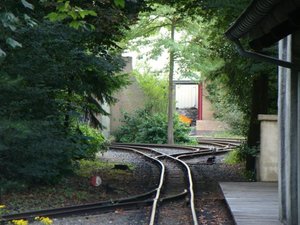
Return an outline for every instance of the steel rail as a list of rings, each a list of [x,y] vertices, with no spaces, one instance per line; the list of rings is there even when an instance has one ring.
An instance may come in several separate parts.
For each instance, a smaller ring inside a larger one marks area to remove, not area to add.
[[[153,195],[156,191],[156,189],[155,189],[142,194],[133,196],[128,198],[124,198],[115,200],[103,201],[100,202],[87,204],[70,206],[58,208],[42,210],[20,213],[4,215],[2,217],[3,219],[8,220],[16,219],[33,218],[39,216],[52,215],[56,215],[56,213],[66,212],[70,211],[71,212],[78,210],[88,210],[89,208],[100,207],[105,207],[113,205],[121,204],[123,203],[136,202],[143,199],[149,200],[149,197]]]
[[[160,156],[158,156],[158,158],[162,157],[166,157],[172,159],[177,162],[179,162],[183,165],[186,170],[188,175],[189,187],[190,201],[190,205],[192,213],[193,221],[194,225],[198,225],[198,221],[194,203],[195,201],[193,187],[193,183],[192,174],[190,169],[188,165],[183,161],[179,159],[169,155],[164,154]],[[159,153],[159,150],[157,150],[151,149],[154,151]],[[165,199],[167,199],[166,197]]]
[[[86,207],[84,208],[80,206],[78,207],[74,207],[70,209],[67,209],[61,208],[61,210],[51,211],[46,211],[40,214],[35,212],[32,212],[34,213],[23,216],[23,215],[19,216],[16,214],[14,214],[2,216],[2,220],[0,220],[0,223],[12,221],[10,220],[29,219],[27,220],[33,219],[38,216],[47,217],[60,217],[72,215],[78,215],[93,212],[99,212],[99,210],[106,211],[114,209],[121,208],[119,207],[126,208],[139,207],[152,204],[152,199],[146,199],[148,200],[140,201],[133,201],[121,203],[105,205],[97,205]]]
[[[191,171],[189,167],[185,162],[181,160],[177,157],[178,158],[171,157],[173,156],[168,156],[170,157],[177,160],[182,163],[185,167],[187,171],[188,175],[189,183],[190,202],[190,206],[191,208],[192,214],[194,225],[198,225],[198,221],[195,206],[195,200],[193,188],[193,182],[192,175]]]
[[[185,167],[188,175],[189,185],[188,190],[190,197],[190,203],[194,225],[198,224],[196,212],[194,204],[194,200],[193,183],[191,171],[188,165],[180,158],[193,157],[198,155],[220,154],[230,150],[229,148],[214,152],[208,149],[200,151],[198,147],[186,147],[185,149],[194,151],[193,152],[179,153],[168,155],[151,148],[146,148],[147,145],[130,145],[134,148],[129,148],[130,144],[124,145],[123,144],[119,146],[115,145],[111,146],[112,149],[119,149],[128,150],[144,156],[146,158],[157,164],[161,168],[159,182],[158,186],[154,189],[142,194],[126,198],[81,205],[53,209],[28,212],[4,215],[0,218],[0,222],[7,222],[14,219],[20,219],[33,218],[37,216],[45,216],[58,217],[77,214],[83,214],[89,212],[96,212],[114,209],[120,207],[126,208],[137,207],[148,205],[152,205],[150,225],[154,225],[155,223],[157,209],[159,204],[162,202],[180,197],[186,195],[186,190],[173,196],[161,197],[161,191],[164,183],[165,173],[165,165],[158,159],[161,157],[166,157],[176,161]],[[172,145],[167,146],[165,145],[149,145],[153,147],[174,148]],[[148,151],[156,154],[153,158],[142,151]],[[151,198],[154,194],[155,198]]]
[[[124,146],[136,146],[145,147],[164,148],[170,148],[186,150],[194,151],[198,151],[199,149],[199,147],[191,146],[182,146],[178,145],[162,144],[154,144],[138,143],[114,143],[111,145]]]
[[[139,146],[141,145],[133,145],[134,148],[136,148],[151,152],[156,152],[154,153],[160,154],[155,158],[160,158],[164,157],[169,158],[178,163],[179,162],[186,170],[188,177],[188,190],[190,197],[190,206],[194,225],[198,225],[198,221],[195,206],[195,200],[193,188],[193,182],[192,175],[191,171],[189,167],[185,162],[178,158],[159,152],[159,150],[150,148],[146,148],[145,145]],[[154,199],[154,203],[156,205],[152,207],[151,217],[149,225],[153,225],[155,224],[157,205],[160,197],[161,189],[163,185],[163,178],[161,177],[162,178],[160,188],[158,192],[157,193],[157,198]],[[182,193],[178,194],[175,196],[168,196],[161,199],[159,200],[162,202],[177,197],[181,195],[183,196],[188,193],[184,190]],[[159,147],[167,147],[166,145],[162,145]],[[195,150],[193,153],[199,152],[199,150]],[[168,146],[169,148],[173,148],[173,146]],[[123,146],[121,145],[116,145],[119,146]],[[154,147],[158,147],[157,145]]]
[[[52,209],[40,210],[21,213],[10,214],[6,215],[2,215],[0,218],[0,223],[10,221],[16,219],[30,219],[34,218],[38,216],[45,216],[58,217],[89,212],[100,210],[110,209],[114,209],[120,207],[128,207],[146,205],[152,204],[153,200],[149,197],[157,193],[157,188],[149,191],[145,193],[126,198],[114,200],[97,202],[88,204],[72,206],[65,207]],[[164,168],[164,165],[158,160],[143,153],[133,149],[130,151],[133,151],[144,156],[149,159],[156,162],[160,167]],[[139,199],[146,199],[147,200],[141,200]]]
[[[161,173],[158,186],[156,189],[156,194],[153,200],[152,208],[151,213],[149,225],[154,225],[155,223],[156,213],[159,201],[162,188],[164,182],[165,172],[165,167],[163,163],[159,160],[157,159],[140,152],[142,154],[152,158],[155,160],[157,160],[161,166]],[[139,151],[129,147],[125,147],[121,145],[114,145],[110,148],[115,149],[119,149],[124,150],[135,151],[133,152]],[[159,154],[159,156],[162,156],[164,154],[151,150],[153,149],[149,149],[143,148],[143,150],[146,150],[151,152],[155,152]],[[125,146],[129,146],[131,145],[127,145]]]
[[[222,149],[224,150],[219,150],[215,152],[212,151],[208,152],[190,153],[192,154],[183,154],[175,157],[182,159],[180,158],[189,158],[198,157],[210,155],[218,155],[226,153],[233,150],[229,149]]]

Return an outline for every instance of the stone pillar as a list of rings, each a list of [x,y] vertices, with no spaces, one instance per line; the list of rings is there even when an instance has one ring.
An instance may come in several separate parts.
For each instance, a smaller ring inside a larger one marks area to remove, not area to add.
[[[278,142],[278,130],[277,115],[271,115],[259,114],[258,119],[260,122],[261,131],[260,140],[260,153],[257,159],[257,181],[272,182],[278,181],[278,157],[279,153]]]
[[[300,216],[299,212],[300,198],[297,191],[300,190],[300,182],[299,178],[300,174],[300,122],[300,79],[299,72],[285,68],[279,67],[279,120],[280,152],[279,191],[280,213],[280,219],[285,223],[289,225],[296,225],[300,224]],[[279,46],[279,57],[284,60],[299,64],[299,57],[298,59],[299,49],[300,33],[298,33],[281,40]]]

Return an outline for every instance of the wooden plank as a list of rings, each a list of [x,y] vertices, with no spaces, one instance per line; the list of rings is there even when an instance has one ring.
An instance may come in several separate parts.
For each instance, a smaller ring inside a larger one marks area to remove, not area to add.
[[[232,214],[237,225],[281,225],[279,218],[278,193],[278,187],[277,183],[265,182],[221,182],[220,185]]]

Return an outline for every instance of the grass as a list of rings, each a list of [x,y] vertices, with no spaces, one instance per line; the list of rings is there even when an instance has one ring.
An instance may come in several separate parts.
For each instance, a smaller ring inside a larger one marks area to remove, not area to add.
[[[233,150],[229,152],[226,156],[224,160],[225,163],[228,164],[232,165],[236,164],[241,163],[241,161],[239,155],[238,150]]]
[[[206,133],[200,136],[214,138],[224,138],[241,139],[245,139],[245,137],[240,135],[233,134],[232,132],[228,131],[215,131],[207,133]]]
[[[239,153],[240,155],[239,150],[232,150],[234,151],[230,151],[226,156],[224,160],[225,163],[231,165],[235,165],[245,163],[245,161],[241,160]],[[245,169],[244,168],[243,175],[247,181],[254,181],[256,180],[256,176],[254,172],[252,171],[248,171]]]
[[[80,164],[79,168],[75,172],[78,176],[85,177],[89,177],[98,173],[101,171],[106,170],[112,170],[114,167],[116,163],[104,162],[98,160],[93,161],[87,160],[80,160],[79,163]],[[114,170],[113,173],[121,173],[125,171],[119,170]],[[128,165],[129,169],[132,170],[134,169],[134,166],[129,164]]]
[[[131,194],[130,183],[134,182],[135,178],[133,174],[134,169],[134,165],[128,165],[129,170],[121,170],[113,169],[116,163],[102,162],[98,160],[94,161],[81,160],[79,163],[79,168],[76,170],[74,175],[63,179],[58,184],[45,186],[46,185],[41,185],[32,187],[28,187],[22,190],[7,193],[1,196],[0,205],[5,205],[5,213],[10,213],[59,207],[95,202],[96,201],[101,201],[123,197],[125,197]],[[99,175],[104,183],[98,187],[94,187],[90,185],[90,180],[93,175]]]

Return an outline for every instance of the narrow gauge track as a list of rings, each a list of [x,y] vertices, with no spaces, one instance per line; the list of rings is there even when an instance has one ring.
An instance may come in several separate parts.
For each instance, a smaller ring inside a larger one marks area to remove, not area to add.
[[[246,140],[242,139],[234,139],[216,138],[197,138],[197,140],[200,145],[202,144],[206,144],[212,146],[210,145],[217,146],[221,146],[219,147],[225,146],[229,146],[236,147],[240,145],[241,145],[242,142]]]
[[[160,184],[158,186],[156,196],[154,199],[149,223],[150,225],[157,224],[170,224],[170,220],[174,219],[174,215],[177,218],[184,219],[181,223],[177,220],[177,224],[192,224],[197,225],[198,221],[194,204],[194,198],[192,174],[187,164],[181,160],[166,154],[165,149],[163,150],[150,148],[138,145],[128,145],[122,144],[120,145],[113,145],[112,148],[121,150],[128,149],[135,149],[157,159],[162,163],[163,167],[160,180]],[[175,209],[177,213],[170,216],[169,212]],[[190,147],[188,152],[195,152],[196,150]],[[186,200],[185,195],[188,199],[188,203]],[[179,210],[177,205],[181,206]]]
[[[176,199],[185,196],[185,201],[181,202],[182,206],[184,207],[189,205],[190,209],[183,214],[187,215],[190,214],[190,219],[185,218],[182,214],[185,224],[190,220],[190,224],[198,224],[196,212],[194,206],[194,200],[193,185],[191,171],[188,165],[179,158],[189,158],[212,154],[216,154],[215,148],[218,153],[223,153],[238,145],[238,142],[231,144],[225,140],[221,140],[219,144],[218,141],[212,141],[206,140],[207,147],[187,147],[168,145],[123,145],[113,145],[111,149],[127,149],[127,150],[143,156],[145,160],[149,160],[161,169],[160,177],[157,188],[143,194],[127,198],[119,199],[112,201],[103,201],[95,203],[59,208],[21,213],[7,215],[3,215],[0,219],[0,223],[4,224],[15,219],[26,219],[31,220],[37,216],[60,217],[64,217],[72,215],[79,215],[111,211],[120,208],[128,209],[152,206],[151,217],[149,224],[169,224],[169,222],[157,222],[161,219],[166,220],[168,212],[165,216],[164,211],[168,211],[169,207],[178,207],[178,202],[175,202]]]
[[[106,212],[114,210],[119,208],[123,208],[127,209],[136,208],[147,206],[151,206],[153,203],[153,198],[158,190],[154,189],[148,192],[138,195],[126,198],[107,201],[103,201],[89,204],[78,205],[66,207],[33,211],[4,215],[0,216],[0,224],[5,224],[12,220],[25,219],[32,220],[36,217],[52,217],[50,218],[64,217],[74,215],[80,215],[96,213]],[[160,161],[152,157],[150,157],[143,153],[137,151],[133,149],[130,150],[136,153],[143,156],[145,160],[149,160],[155,165],[162,169],[164,165]]]

